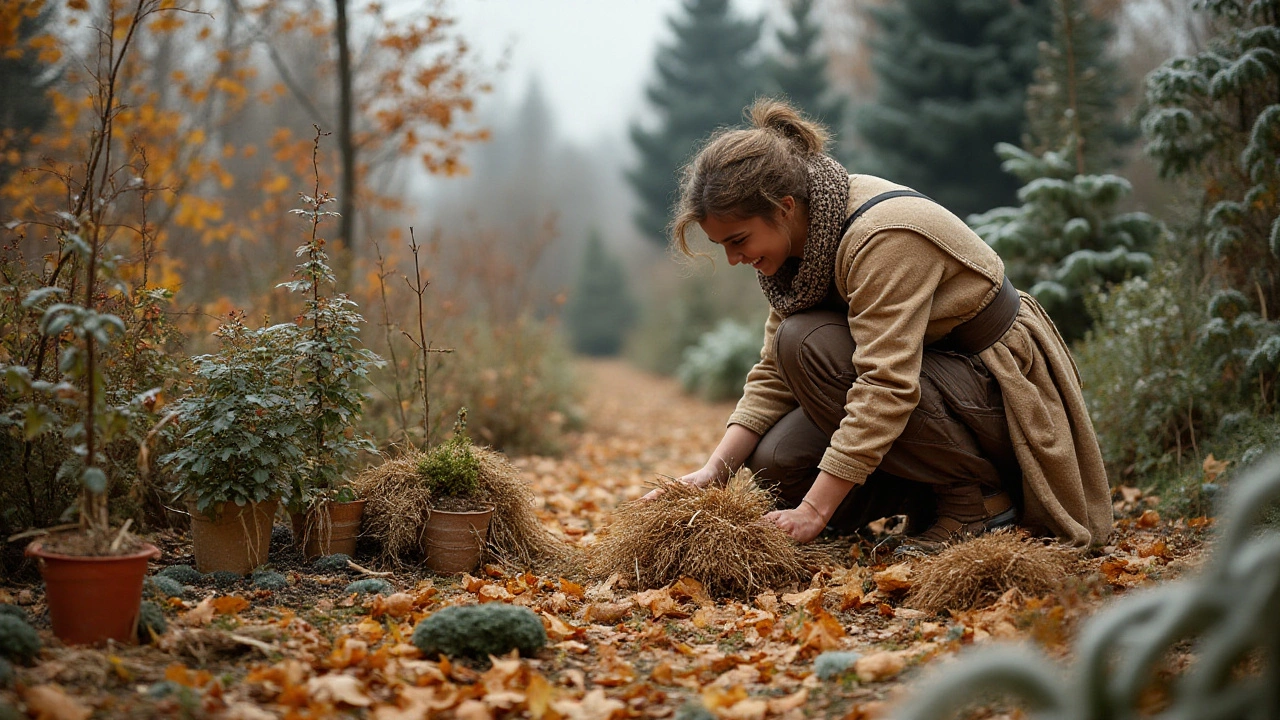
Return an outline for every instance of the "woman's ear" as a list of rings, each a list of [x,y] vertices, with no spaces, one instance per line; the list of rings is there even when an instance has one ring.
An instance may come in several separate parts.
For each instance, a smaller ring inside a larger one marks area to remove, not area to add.
[[[779,200],[779,219],[784,220],[788,220],[795,211],[797,204],[795,198],[789,194]]]

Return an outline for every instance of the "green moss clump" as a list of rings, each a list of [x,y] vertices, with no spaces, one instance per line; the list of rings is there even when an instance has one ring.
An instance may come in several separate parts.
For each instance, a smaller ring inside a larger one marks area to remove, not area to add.
[[[351,559],[348,555],[341,553],[334,554],[320,557],[312,562],[312,568],[321,572],[340,572],[348,570]]]
[[[285,549],[293,545],[294,541],[294,537],[291,528],[285,525],[274,525],[271,532],[270,547],[272,551]]]
[[[391,594],[394,590],[393,586],[387,581],[379,578],[372,578],[352,582],[344,589],[344,594],[358,593],[361,594],[375,594],[386,595]]]
[[[412,641],[429,659],[441,654],[452,657],[463,656],[482,659],[492,655],[501,655],[515,649],[527,657],[547,644],[546,632],[539,617],[528,608],[498,603],[490,603],[476,606],[456,606],[443,609],[422,620],[413,631]]]
[[[11,615],[0,615],[0,656],[19,662],[25,662],[33,659],[40,650],[41,644],[39,637],[35,630],[25,622]]]
[[[257,589],[275,591],[282,590],[288,587],[288,582],[284,575],[276,572],[262,571],[252,573],[251,580],[253,587]]]
[[[203,581],[204,575],[190,566],[186,565],[172,565],[158,572],[156,576],[170,578],[184,585],[195,584]]]
[[[167,631],[167,622],[161,609],[157,604],[150,602],[141,602],[140,613],[137,632],[139,643],[148,644],[152,641],[153,635],[158,636]]]
[[[157,575],[149,578],[146,584],[146,589],[149,594],[160,599],[166,599],[174,597],[183,597],[185,593],[183,584],[169,577]]]
[[[18,606],[10,604],[0,604],[0,615],[7,615],[18,618],[24,622],[30,623],[30,619],[27,612],[22,608]]]
[[[15,672],[10,662],[0,656],[0,688],[6,688],[12,686],[15,678]]]
[[[465,431],[465,408],[459,412],[459,418],[452,437],[427,451],[418,462],[417,471],[433,497],[472,497],[479,491],[480,462]]]
[[[227,588],[234,587],[240,584],[244,578],[240,574],[229,571],[217,571],[207,574],[207,579],[217,587],[222,588]]]
[[[851,651],[826,651],[816,657],[813,664],[814,671],[819,679],[828,680],[853,670],[854,666],[861,656],[859,653]]]

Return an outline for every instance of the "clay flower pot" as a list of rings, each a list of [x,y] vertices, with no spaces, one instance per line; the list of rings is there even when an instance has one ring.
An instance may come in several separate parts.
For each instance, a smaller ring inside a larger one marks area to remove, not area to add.
[[[267,560],[273,520],[278,504],[277,497],[242,506],[232,503],[219,503],[215,509],[215,518],[211,519],[195,509],[194,503],[189,503],[193,549],[197,569],[203,573],[227,571],[245,575]]]
[[[437,574],[457,574],[470,572],[478,566],[486,544],[488,527],[494,508],[490,507],[482,510],[457,512],[432,509],[421,536],[421,546],[426,559],[426,567]]]
[[[321,506],[309,509],[304,513],[290,513],[295,545],[299,547],[308,561],[317,557],[340,553],[354,557],[366,500],[356,500],[349,502],[328,502]]]
[[[136,643],[136,632],[143,585],[150,559],[158,558],[161,553],[154,545],[146,544],[136,553],[118,556],[74,556],[46,551],[38,539],[26,548],[25,554],[38,559],[40,570],[46,585],[46,599],[54,634],[67,644],[96,644],[111,640],[131,644]]]

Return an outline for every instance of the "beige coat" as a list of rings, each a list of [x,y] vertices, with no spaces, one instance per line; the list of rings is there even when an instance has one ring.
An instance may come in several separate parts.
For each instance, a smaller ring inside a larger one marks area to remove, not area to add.
[[[818,467],[857,485],[865,481],[903,430],[918,401],[923,347],[941,338],[957,325],[974,316],[994,298],[1005,277],[1003,263],[993,250],[956,216],[932,201],[902,196],[871,207],[847,232],[837,251],[834,281],[839,294],[849,302],[849,327],[856,346],[852,360],[858,377],[847,393],[845,415]],[[1025,504],[1021,525],[1051,533],[1078,547],[1104,543],[1113,528],[1110,491],[1096,437],[1082,397],[1078,372],[1067,348],[1050,319],[1032,297],[1023,293],[1019,317],[1002,339],[979,355],[1002,388],[1011,438],[1022,470]],[[772,310],[766,324],[761,360],[748,375],[743,397],[728,420],[762,435],[797,404],[776,366],[774,334],[782,316]],[[850,180],[849,213],[872,196],[903,187],[872,176],[853,175]]]

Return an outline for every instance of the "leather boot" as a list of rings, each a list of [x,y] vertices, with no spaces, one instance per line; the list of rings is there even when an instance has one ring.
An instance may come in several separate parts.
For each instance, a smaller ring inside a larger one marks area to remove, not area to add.
[[[1016,518],[1016,509],[1009,495],[1001,490],[984,496],[984,487],[972,481],[933,486],[937,518],[933,525],[923,532],[907,539],[895,552],[902,554],[933,554],[952,544],[996,528],[1013,524]]]

